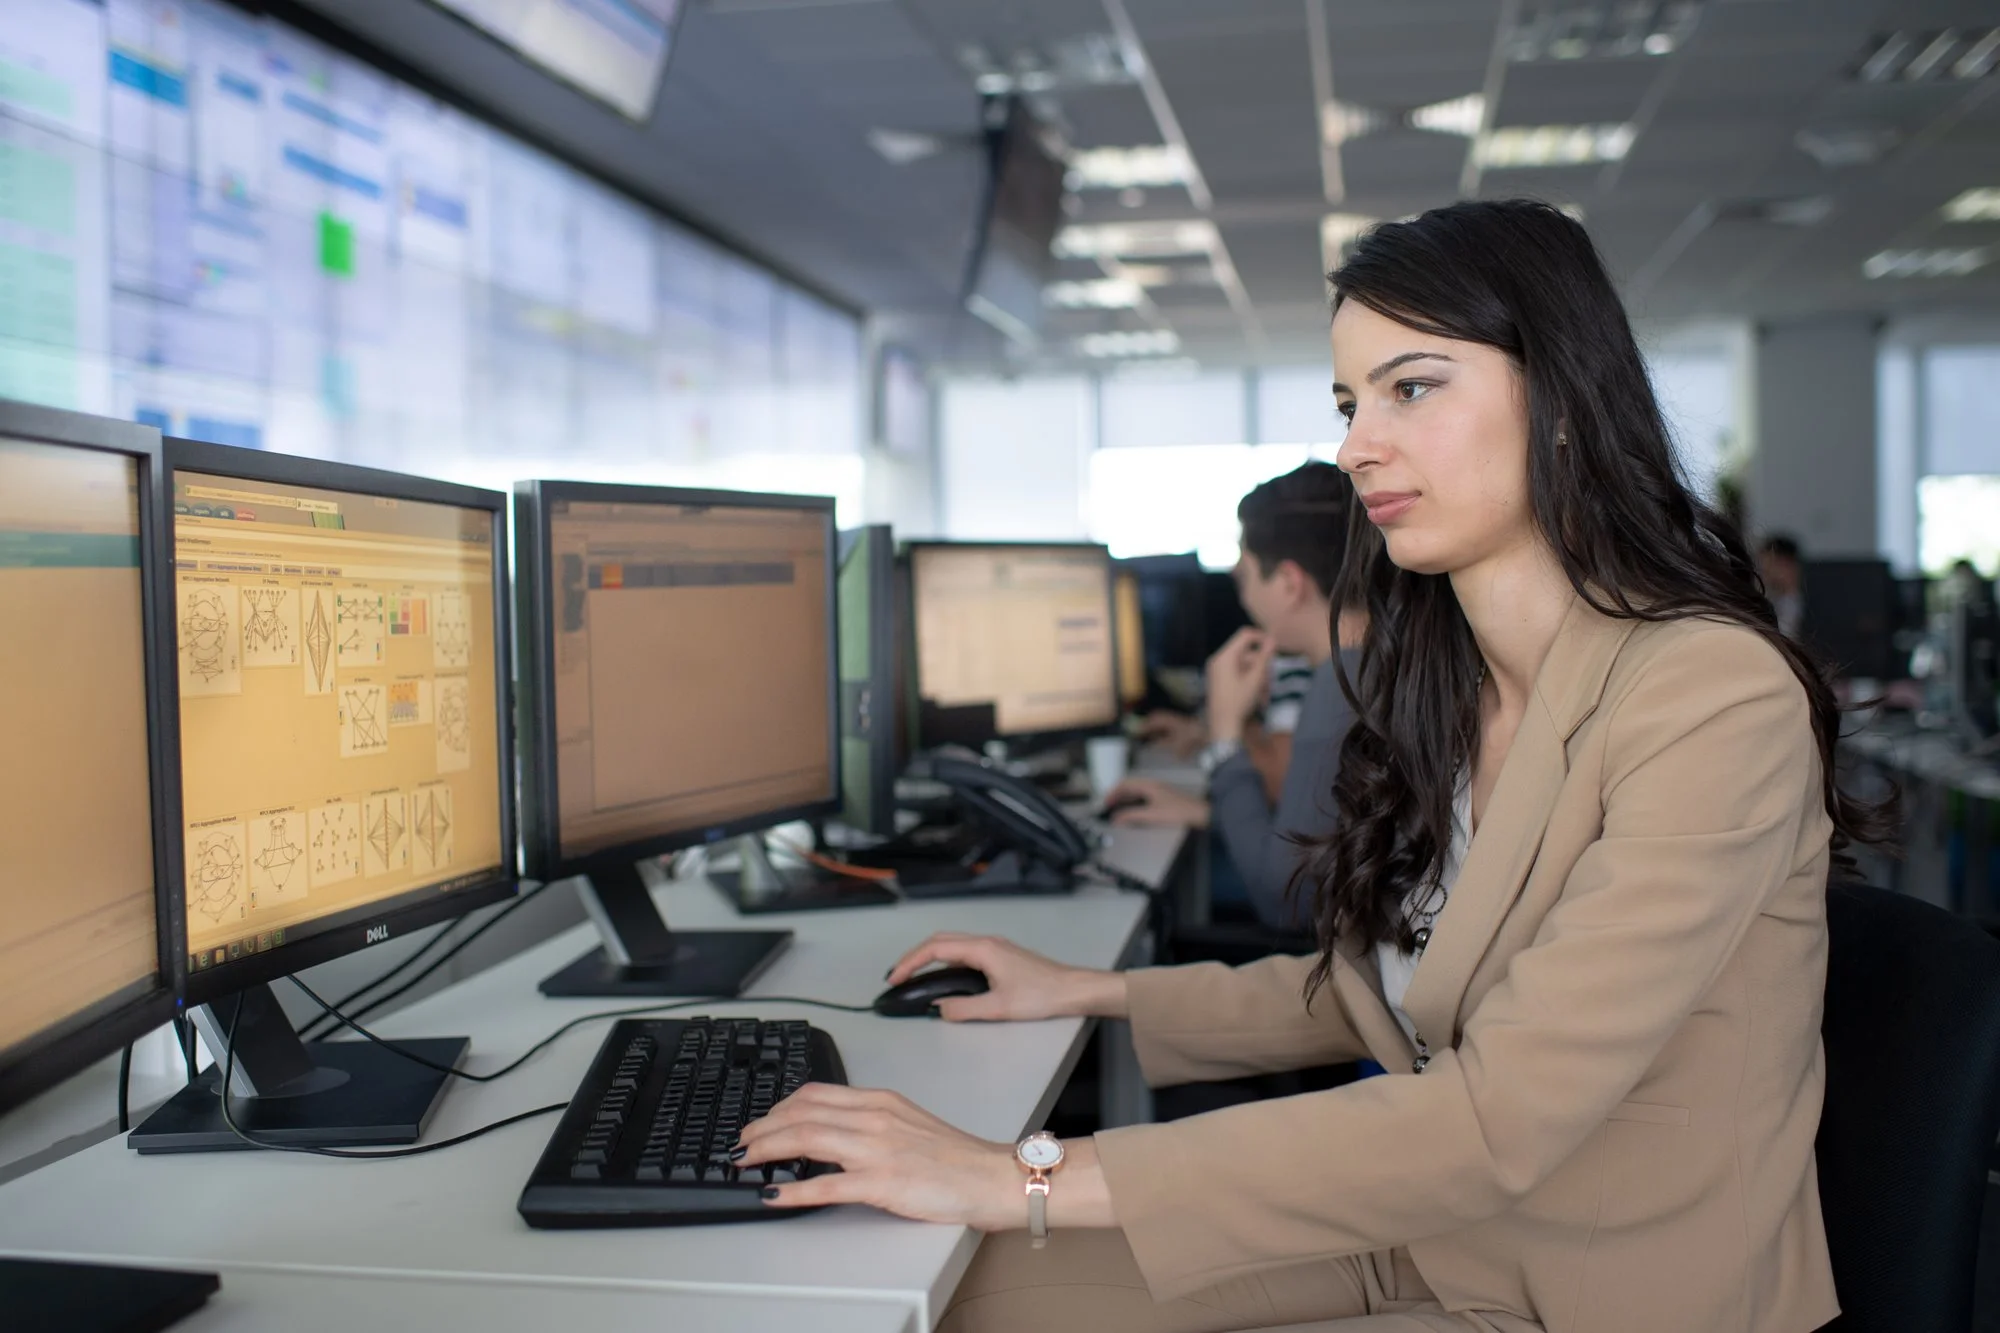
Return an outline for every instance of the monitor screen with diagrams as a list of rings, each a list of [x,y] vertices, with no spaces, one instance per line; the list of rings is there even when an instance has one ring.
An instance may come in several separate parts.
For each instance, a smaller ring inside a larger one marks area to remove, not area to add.
[[[413,894],[451,890],[487,878],[505,862],[500,791],[492,512],[433,503],[182,471],[174,474],[175,622],[183,784],[189,967],[196,972],[365,917]]]

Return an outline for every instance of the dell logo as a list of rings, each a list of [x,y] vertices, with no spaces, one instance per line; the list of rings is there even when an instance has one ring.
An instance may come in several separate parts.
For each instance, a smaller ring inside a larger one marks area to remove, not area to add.
[[[387,924],[381,924],[367,928],[364,940],[364,945],[372,945],[384,942],[389,938],[389,928]]]

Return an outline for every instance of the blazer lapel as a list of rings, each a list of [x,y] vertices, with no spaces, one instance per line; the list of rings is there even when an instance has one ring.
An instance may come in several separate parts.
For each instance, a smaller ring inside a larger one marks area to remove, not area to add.
[[[1536,687],[1482,819],[1404,999],[1404,1009],[1431,1050],[1444,1049],[1456,1042],[1462,1001],[1478,965],[1528,877],[1567,774],[1566,742],[1597,704],[1617,654],[1637,623],[1604,618],[1579,597],[1572,605],[1536,681]]]

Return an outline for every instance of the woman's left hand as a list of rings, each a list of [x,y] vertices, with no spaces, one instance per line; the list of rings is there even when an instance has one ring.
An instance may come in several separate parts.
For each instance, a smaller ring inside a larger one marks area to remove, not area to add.
[[[811,1083],[745,1128],[740,1136],[741,1168],[802,1158],[839,1165],[843,1170],[776,1187],[769,1207],[797,1207],[861,1202],[916,1221],[969,1225],[985,1232],[1021,1225],[1023,1176],[1010,1145],[980,1140],[953,1127],[895,1093]]]

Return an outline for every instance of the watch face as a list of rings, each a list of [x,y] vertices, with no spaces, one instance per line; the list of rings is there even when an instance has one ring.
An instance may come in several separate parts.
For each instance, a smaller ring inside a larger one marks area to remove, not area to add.
[[[1039,1135],[1026,1140],[1017,1148],[1017,1155],[1024,1164],[1035,1169],[1046,1170],[1052,1168],[1063,1160],[1064,1151],[1060,1141],[1051,1136]]]

